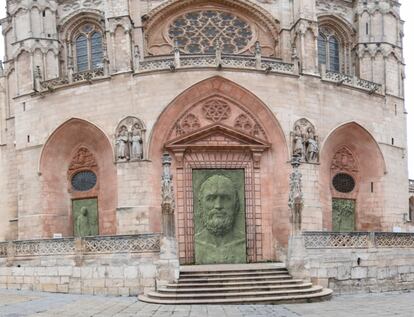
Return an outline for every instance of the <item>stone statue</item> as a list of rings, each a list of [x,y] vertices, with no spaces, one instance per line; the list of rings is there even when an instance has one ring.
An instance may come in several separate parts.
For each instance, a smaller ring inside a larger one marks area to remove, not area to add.
[[[93,235],[92,230],[91,224],[89,222],[88,211],[87,207],[82,207],[79,214],[76,219],[75,230],[75,236],[81,237]]]
[[[304,154],[304,145],[303,134],[300,125],[296,125],[294,130],[293,137],[293,155],[302,158]]]
[[[302,186],[302,175],[299,170],[301,158],[295,155],[292,159],[292,163],[293,170],[290,176],[290,185],[289,200],[288,205],[291,210],[291,221],[293,228],[293,233],[300,233],[301,229],[302,219],[303,199]]]
[[[245,232],[242,232],[235,228],[236,218],[240,211],[240,202],[238,192],[235,185],[231,179],[222,175],[213,175],[202,183],[198,196],[198,210],[196,210],[201,219],[201,228],[196,228],[195,243],[195,251],[196,263],[202,264],[213,263],[245,263],[246,259]]]
[[[129,155],[129,135],[128,130],[126,126],[122,126],[118,134],[116,141],[117,155],[117,159],[124,160],[129,160],[130,156]]]
[[[162,158],[163,172],[161,183],[162,195],[162,210],[163,214],[170,214],[174,213],[175,205],[174,193],[173,186],[172,177],[170,169],[172,160],[170,155],[167,153],[165,153]]]
[[[310,163],[317,163],[318,161],[319,152],[319,148],[314,131],[310,126],[307,130],[306,151],[306,161]]]
[[[143,157],[143,151],[141,134],[141,130],[137,123],[132,127],[131,142],[131,159],[136,160],[141,160]]]

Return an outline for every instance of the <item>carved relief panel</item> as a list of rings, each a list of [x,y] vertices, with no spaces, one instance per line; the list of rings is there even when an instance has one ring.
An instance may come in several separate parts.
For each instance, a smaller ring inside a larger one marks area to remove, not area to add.
[[[307,120],[303,118],[295,122],[293,132],[291,132],[292,148],[292,155],[300,157],[302,162],[311,163],[319,163],[319,139],[316,133],[314,125]]]
[[[145,156],[144,146],[145,144],[145,134],[146,130],[142,121],[135,117],[127,117],[120,122],[116,130],[115,137],[115,158],[117,162],[124,162],[144,160]]]

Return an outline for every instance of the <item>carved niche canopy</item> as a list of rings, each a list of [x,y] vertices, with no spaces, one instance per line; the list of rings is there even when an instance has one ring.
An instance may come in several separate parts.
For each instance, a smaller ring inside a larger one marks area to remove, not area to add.
[[[143,122],[139,119],[135,117],[129,116],[122,120],[119,123],[115,133],[115,158],[117,162],[139,161],[145,159],[145,142],[146,138],[145,136],[146,130]]]
[[[185,151],[201,151],[244,150],[252,152],[255,167],[257,167],[262,153],[270,147],[265,132],[252,113],[221,96],[212,96],[196,104],[181,115],[171,130],[165,148],[174,152],[179,166],[182,162]]]

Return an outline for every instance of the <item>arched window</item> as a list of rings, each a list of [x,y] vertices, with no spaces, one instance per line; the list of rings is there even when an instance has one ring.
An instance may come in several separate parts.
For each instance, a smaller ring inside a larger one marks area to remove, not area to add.
[[[340,61],[340,44],[338,39],[333,33],[329,33],[325,30],[321,30],[318,37],[318,50],[319,64],[322,65],[322,64],[326,65],[326,70],[336,72],[341,72]]]
[[[76,71],[79,72],[90,70],[103,67],[103,46],[102,31],[98,27],[91,23],[89,23],[81,26],[75,36],[74,41],[74,55],[75,59]]]

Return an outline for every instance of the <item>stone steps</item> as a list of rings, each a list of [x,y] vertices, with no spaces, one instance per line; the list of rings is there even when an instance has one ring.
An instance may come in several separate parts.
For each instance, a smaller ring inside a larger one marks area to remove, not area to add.
[[[150,303],[159,304],[226,304],[249,303],[281,303],[318,301],[330,298],[332,291],[319,286],[314,286],[310,283],[306,283],[301,280],[293,279],[283,264],[278,264],[228,265],[194,266],[183,267],[180,273],[180,277],[177,283],[165,285],[157,290],[139,296],[139,300]]]

